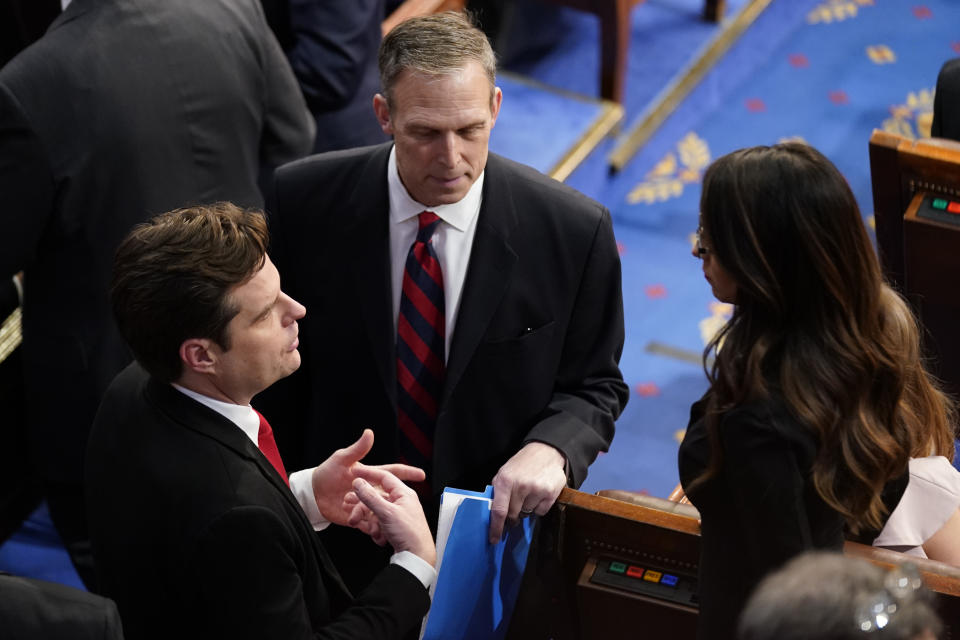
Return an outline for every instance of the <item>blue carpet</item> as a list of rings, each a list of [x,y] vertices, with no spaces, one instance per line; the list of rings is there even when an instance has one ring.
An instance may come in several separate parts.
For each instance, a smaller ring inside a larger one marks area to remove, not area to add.
[[[502,64],[510,71],[534,78],[545,84],[590,96],[599,95],[599,19],[594,15],[571,9],[527,1],[515,2],[510,40],[501,53]],[[624,106],[628,114],[636,115],[650,103],[653,99],[720,29],[720,25],[702,20],[703,0],[650,0],[634,8],[631,14],[631,34]],[[747,0],[727,0],[727,17],[734,16],[744,5]],[[551,122],[542,124],[543,129],[551,128]]]
[[[497,76],[505,97],[500,117],[491,137],[491,150],[546,172],[553,168],[600,114],[600,108],[594,101],[599,97],[599,19],[593,14],[536,2],[517,2],[514,6],[506,45],[501,53],[502,66],[510,73]],[[624,103],[628,125],[683,68],[687,66],[720,30],[722,26],[702,19],[703,0],[653,0],[635,8],[631,15],[631,37]],[[727,15],[732,17],[745,4],[746,0],[728,0]],[[513,74],[535,79],[540,86],[525,84]]]
[[[587,129],[603,112],[602,103],[576,94],[559,92],[538,84],[532,84],[518,76],[501,73],[496,80],[505,95],[497,123],[491,135],[490,146],[492,151],[531,166],[544,173],[549,173],[576,143]],[[549,135],[544,135],[543,122],[549,122],[552,129]]]

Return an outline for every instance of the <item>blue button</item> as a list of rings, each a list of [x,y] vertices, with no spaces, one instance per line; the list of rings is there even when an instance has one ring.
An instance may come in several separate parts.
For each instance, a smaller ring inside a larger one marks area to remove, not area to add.
[[[660,583],[668,586],[675,587],[678,582],[678,577],[674,575],[670,574],[663,574],[662,579],[661,577]]]

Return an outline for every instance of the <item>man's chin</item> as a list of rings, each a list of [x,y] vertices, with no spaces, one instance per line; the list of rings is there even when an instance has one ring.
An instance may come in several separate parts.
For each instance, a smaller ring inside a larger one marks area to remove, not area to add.
[[[284,369],[280,373],[277,379],[278,380],[285,378],[297,371],[301,365],[301,358],[299,352],[295,350],[289,355],[291,356]]]

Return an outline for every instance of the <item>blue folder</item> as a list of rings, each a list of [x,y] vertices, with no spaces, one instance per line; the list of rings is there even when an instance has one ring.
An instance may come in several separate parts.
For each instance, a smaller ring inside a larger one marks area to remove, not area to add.
[[[534,528],[534,518],[524,518],[517,527],[508,528],[498,545],[491,545],[488,541],[492,487],[483,493],[446,489],[443,497],[449,501],[448,494],[462,496],[462,501],[457,508],[444,548],[432,604],[422,638],[426,640],[446,640],[452,638],[471,640],[493,640],[505,637],[519,590]]]

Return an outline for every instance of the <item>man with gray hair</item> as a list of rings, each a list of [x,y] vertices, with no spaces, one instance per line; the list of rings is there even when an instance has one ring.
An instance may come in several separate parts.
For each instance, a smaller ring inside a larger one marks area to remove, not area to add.
[[[379,53],[381,92],[372,99],[375,114],[392,144],[314,156],[278,169],[271,215],[274,254],[292,293],[317,311],[303,322],[304,369],[290,378],[274,398],[278,440],[285,456],[302,456],[303,465],[320,460],[370,427],[378,434],[370,457],[375,463],[402,460],[426,469],[428,479],[418,489],[429,518],[435,518],[442,488],[495,489],[489,538],[499,539],[505,524],[548,511],[564,486],[579,487],[596,455],[608,448],[628,393],[618,366],[624,336],[620,268],[609,212],[600,204],[534,170],[488,152],[489,137],[502,105],[502,93],[495,83],[495,58],[487,39],[464,14],[453,12],[406,20],[385,37]],[[344,550],[342,572],[358,586],[373,570],[358,568],[359,540],[327,541]]]
[[[761,582],[751,597],[741,616],[738,637],[742,640],[855,640],[871,637],[888,640],[936,640],[942,627],[933,607],[931,594],[924,587],[916,569],[909,565],[887,571],[864,560],[826,552],[810,552],[797,557]]]

